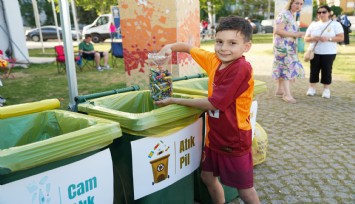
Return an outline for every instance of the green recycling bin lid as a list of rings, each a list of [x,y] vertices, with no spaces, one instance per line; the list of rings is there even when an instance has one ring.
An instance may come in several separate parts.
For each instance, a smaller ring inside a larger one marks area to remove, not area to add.
[[[0,120],[0,175],[6,174],[35,167],[92,151],[97,150],[109,145],[114,139],[122,136],[122,132],[119,123],[78,113],[60,110],[47,110],[39,112],[1,119]]]
[[[208,95],[208,78],[206,77],[204,78],[196,78],[178,81],[173,82],[173,92],[179,93],[183,93],[187,94],[204,96],[207,97]],[[254,80],[254,95],[264,92],[267,88],[265,82],[258,80]]]
[[[162,107],[158,107],[153,104],[153,100],[151,99],[149,90],[141,90],[143,91],[126,92],[90,100],[86,103],[78,104],[78,110],[87,114],[108,119],[119,122],[124,133],[125,132],[133,135],[144,136],[162,136],[176,131],[183,128],[197,120],[198,118],[204,111],[200,109],[184,106],[174,104]],[[181,98],[201,98],[202,96],[174,93],[172,97]]]

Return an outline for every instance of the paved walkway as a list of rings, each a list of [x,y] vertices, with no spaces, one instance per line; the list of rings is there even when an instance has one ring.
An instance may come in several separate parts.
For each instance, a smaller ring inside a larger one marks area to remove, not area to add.
[[[255,78],[266,82],[268,89],[265,93],[259,94],[256,98],[258,102],[257,122],[264,128],[268,135],[269,143],[266,162],[255,167],[255,185],[262,203],[327,203],[331,204],[340,203],[355,203],[355,84],[336,76],[331,87],[332,94],[329,100],[321,98],[321,85],[317,90],[317,96],[309,97],[305,95],[308,87],[308,72],[306,79],[298,80],[292,87],[292,91],[297,100],[297,104],[289,104],[274,96],[275,84],[270,75],[271,65],[273,59],[271,55],[253,56],[253,52],[263,52],[263,50],[272,49],[270,45],[254,45],[253,49],[247,55],[247,59],[251,61],[254,68]],[[303,66],[308,70],[308,63]],[[239,199],[232,203],[240,203]]]

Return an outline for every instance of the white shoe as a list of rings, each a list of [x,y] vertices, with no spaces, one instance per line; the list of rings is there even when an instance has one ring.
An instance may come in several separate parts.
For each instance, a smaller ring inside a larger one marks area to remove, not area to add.
[[[113,68],[109,68],[111,67],[108,65],[106,65],[101,68],[109,70]]]
[[[314,96],[316,94],[316,90],[314,88],[310,87],[307,92],[306,95],[309,96]]]
[[[103,71],[103,68],[99,66],[97,68],[98,71]]]
[[[323,94],[322,92],[322,97],[325,98],[329,99],[330,97],[330,90],[328,89],[324,89]]]

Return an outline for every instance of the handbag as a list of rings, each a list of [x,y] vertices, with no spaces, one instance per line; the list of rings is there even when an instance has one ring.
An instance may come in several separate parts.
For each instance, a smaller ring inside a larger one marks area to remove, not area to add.
[[[305,52],[304,57],[304,61],[307,62],[313,59],[314,57],[314,52],[315,48],[318,43],[318,41],[317,41],[314,46],[313,49],[309,49]],[[326,29],[332,22],[332,20],[322,31],[320,35],[321,36]]]
[[[305,52],[304,57],[304,61],[307,62],[313,59],[314,57],[314,47],[313,49],[309,49]]]

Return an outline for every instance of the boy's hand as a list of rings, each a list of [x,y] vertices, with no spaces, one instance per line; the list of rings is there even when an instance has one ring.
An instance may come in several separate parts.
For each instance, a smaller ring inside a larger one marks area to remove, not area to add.
[[[166,45],[158,52],[159,57],[160,56],[164,56],[168,57],[171,56],[172,53],[171,46],[170,44]]]
[[[159,101],[155,101],[154,104],[158,106],[166,106],[172,104],[173,104],[173,98],[167,98]]]

